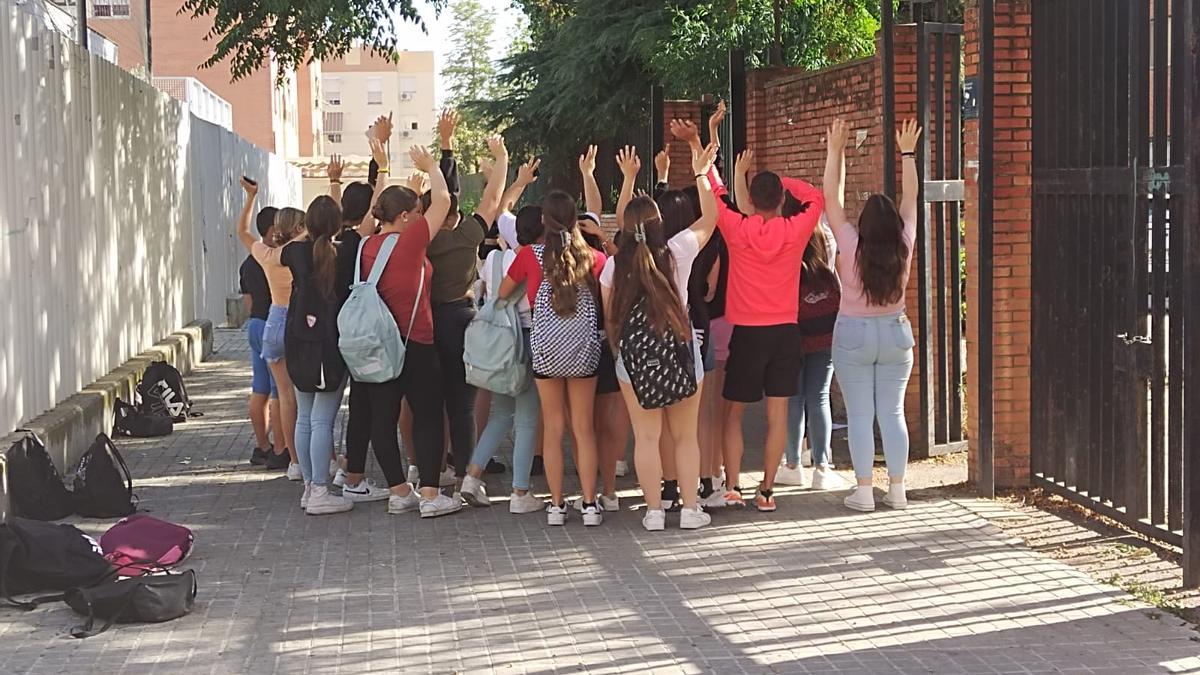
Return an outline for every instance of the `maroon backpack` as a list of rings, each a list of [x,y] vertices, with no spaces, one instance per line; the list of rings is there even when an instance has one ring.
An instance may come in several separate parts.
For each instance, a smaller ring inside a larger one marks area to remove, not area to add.
[[[117,567],[121,576],[140,576],[156,569],[176,565],[190,553],[194,538],[192,532],[188,528],[143,514],[135,514],[120,520],[101,536],[100,544],[107,560]]]

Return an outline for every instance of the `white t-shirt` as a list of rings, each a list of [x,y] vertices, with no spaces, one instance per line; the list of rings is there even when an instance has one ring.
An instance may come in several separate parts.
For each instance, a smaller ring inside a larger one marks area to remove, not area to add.
[[[678,233],[668,241],[668,247],[672,255],[674,266],[674,280],[683,308],[687,312],[689,298],[688,291],[688,282],[694,261],[701,249],[700,235],[689,228]],[[601,273],[600,280],[601,285],[610,288],[613,284],[614,268],[616,255],[608,258]]]
[[[481,297],[489,299],[492,292],[499,289],[491,289],[489,285],[492,278],[493,270],[497,260],[502,260],[501,279],[503,279],[516,258],[516,251],[512,249],[491,251],[484,262],[480,277],[482,293]],[[531,328],[531,309],[527,294],[522,291],[518,305],[522,328]]]

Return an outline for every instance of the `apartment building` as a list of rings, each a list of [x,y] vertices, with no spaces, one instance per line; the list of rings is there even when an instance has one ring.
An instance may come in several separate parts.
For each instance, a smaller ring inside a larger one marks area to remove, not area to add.
[[[412,144],[429,144],[435,137],[437,112],[435,98],[435,64],[433,51],[401,51],[396,62],[365,49],[353,48],[341,59],[322,61],[320,94],[324,105],[324,153],[337,153],[352,157],[369,157],[370,152],[364,132],[377,116],[392,114],[395,132],[393,138],[393,162],[399,169],[411,168],[407,155],[397,150]]]

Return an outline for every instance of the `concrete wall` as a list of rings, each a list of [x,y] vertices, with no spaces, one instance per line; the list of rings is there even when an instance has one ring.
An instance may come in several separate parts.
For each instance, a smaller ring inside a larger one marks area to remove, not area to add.
[[[300,198],[299,171],[230,132],[190,116],[182,104],[118,67],[86,53],[64,36],[40,28],[6,0],[0,4],[0,120],[0,212],[0,287],[7,290],[0,311],[0,432],[6,432],[70,397],[168,335],[199,318],[223,322],[226,298],[236,287],[236,269],[244,254],[233,241],[232,224],[242,202],[236,178],[247,173],[263,182],[262,204],[296,204]]]

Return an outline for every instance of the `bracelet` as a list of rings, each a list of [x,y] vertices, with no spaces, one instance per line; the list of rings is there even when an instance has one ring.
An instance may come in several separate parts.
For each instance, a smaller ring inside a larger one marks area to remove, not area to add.
[[[914,150],[909,152],[902,152],[901,154],[902,158],[914,158],[915,160],[915,154]]]
[[[332,184],[340,185],[342,182],[339,180],[334,180],[332,179],[329,181],[331,185]]]
[[[381,174],[385,174],[390,173],[389,169],[385,167],[377,169],[377,173]]]
[[[707,178],[709,174],[696,174],[693,179]]]

